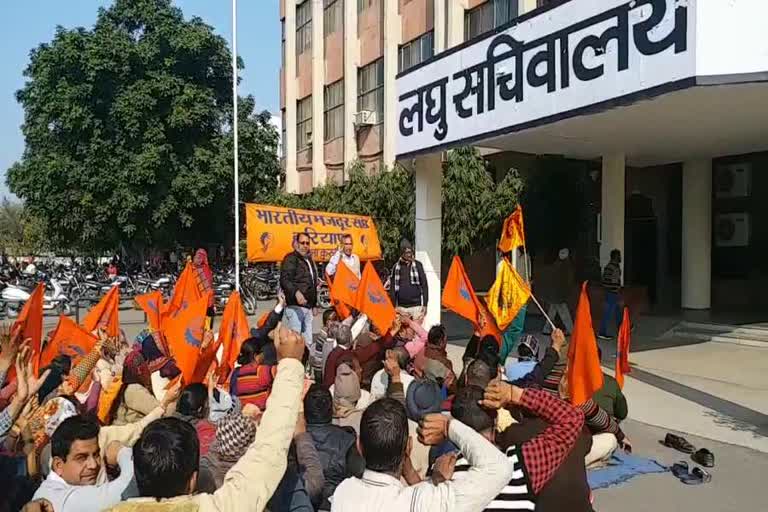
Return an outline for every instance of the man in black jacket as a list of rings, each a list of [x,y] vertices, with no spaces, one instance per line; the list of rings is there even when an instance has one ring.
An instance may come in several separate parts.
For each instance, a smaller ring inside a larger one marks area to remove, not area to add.
[[[407,240],[403,239],[400,244],[401,257],[391,271],[389,292],[394,306],[403,312],[409,314],[413,319],[420,321],[425,316],[429,295],[428,285],[422,263],[414,259],[414,253],[411,243]]]
[[[317,286],[319,275],[315,264],[311,256],[309,235],[301,233],[296,236],[294,244],[294,250],[285,257],[281,265],[280,285],[285,295],[287,306],[284,315],[284,320],[288,328],[302,334],[308,349],[312,347],[312,320],[317,301]]]

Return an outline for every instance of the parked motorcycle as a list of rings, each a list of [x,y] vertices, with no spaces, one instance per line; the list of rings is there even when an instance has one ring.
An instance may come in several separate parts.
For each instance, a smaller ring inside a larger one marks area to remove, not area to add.
[[[30,297],[33,289],[21,285],[9,283],[0,293],[4,306],[5,314],[7,318],[17,318],[23,306]],[[64,289],[56,278],[50,278],[49,283],[53,289],[49,292],[47,289],[43,300],[43,311],[54,311],[58,314],[70,315],[71,311],[70,300],[64,292]]]

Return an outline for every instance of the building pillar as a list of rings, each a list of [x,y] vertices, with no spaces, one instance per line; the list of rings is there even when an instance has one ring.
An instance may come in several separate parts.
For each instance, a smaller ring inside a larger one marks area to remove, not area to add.
[[[398,48],[401,37],[401,23],[398,11],[398,0],[383,0],[383,48],[384,70],[384,104],[383,113],[384,117],[383,130],[382,159],[383,165],[391,169],[395,162],[396,149],[395,145],[397,121],[396,112],[397,105],[396,82],[396,77],[398,70]]]
[[[442,160],[440,151],[417,158],[415,162],[415,256],[423,265],[429,289],[429,301],[423,328],[428,329],[441,321],[441,244],[442,233],[441,228],[442,220],[441,201],[442,171]]]
[[[625,205],[625,155],[621,153],[606,155],[602,156],[602,193],[601,226],[600,261],[602,268],[610,261],[610,252],[615,249],[619,249],[624,257]]]
[[[324,39],[324,13],[323,0],[312,0],[312,87],[312,166],[313,186],[318,187],[326,184],[326,170],[324,154],[324,96],[325,74]]]
[[[434,0],[433,6],[434,16],[433,22],[434,30],[433,39],[434,53],[438,54],[445,50],[447,42],[447,31],[446,8],[446,0]]]
[[[344,4],[344,133],[344,177],[347,177],[346,170],[357,158],[357,137],[354,122],[354,117],[357,110],[357,72],[359,61],[359,53],[357,3],[347,0]]]
[[[687,161],[683,164],[682,207],[682,262],[681,307],[688,309],[709,309],[711,305],[711,247],[712,225],[712,164],[710,159]]]
[[[296,154],[297,142],[296,122],[297,114],[297,90],[296,35],[296,1],[285,1],[285,62],[284,75],[285,97],[285,139],[282,143],[285,157],[285,190],[290,193],[298,193],[299,185]]]
[[[446,0],[446,11],[447,39],[446,48],[450,48],[456,46],[464,41],[464,12],[467,7],[466,0]]]
[[[520,10],[519,14],[524,14],[533,10],[537,8],[537,0],[523,0],[519,2],[519,10]]]

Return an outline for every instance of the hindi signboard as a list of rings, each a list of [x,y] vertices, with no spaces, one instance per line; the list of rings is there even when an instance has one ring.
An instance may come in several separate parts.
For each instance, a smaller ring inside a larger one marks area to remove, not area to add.
[[[580,0],[568,2],[531,16],[523,16],[512,26],[455,49],[450,49],[421,66],[403,73],[397,77],[397,154],[401,157],[485,139],[576,115],[588,108],[610,108],[610,102],[694,77],[696,68],[695,35],[696,2],[691,0]]]
[[[310,238],[312,256],[315,261],[328,261],[338,249],[347,233],[353,237],[354,251],[362,261],[381,259],[381,249],[376,228],[372,217],[289,208],[258,204],[246,204],[247,248],[248,262],[279,262],[294,249],[292,245],[295,236],[302,232]]]

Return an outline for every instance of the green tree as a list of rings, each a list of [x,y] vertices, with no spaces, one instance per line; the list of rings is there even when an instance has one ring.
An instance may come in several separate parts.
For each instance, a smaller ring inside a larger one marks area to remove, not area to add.
[[[500,183],[495,183],[487,168],[487,163],[475,147],[463,147],[448,152],[448,156],[443,168],[442,197],[442,242],[444,254],[453,255],[464,255],[496,243],[505,217],[509,215],[517,204],[519,196],[523,189],[523,182],[516,170],[511,169]]]
[[[44,223],[29,213],[22,203],[12,202],[4,197],[0,205],[0,246],[12,255],[34,255],[39,254],[50,249],[47,240]]]
[[[100,9],[94,28],[58,29],[52,41],[32,50],[25,74],[27,81],[16,97],[26,111],[23,129],[26,145],[22,159],[8,171],[8,186],[25,202],[30,212],[45,224],[45,230],[59,246],[104,250],[122,244],[136,251],[147,245],[164,246],[177,241],[218,242],[232,225],[231,56],[225,40],[198,18],[185,20],[180,9],[173,7],[171,0],[116,0],[109,9]],[[245,198],[262,195],[278,182],[280,171],[276,157],[277,135],[265,114],[255,114],[253,98],[240,99],[241,184]]]

